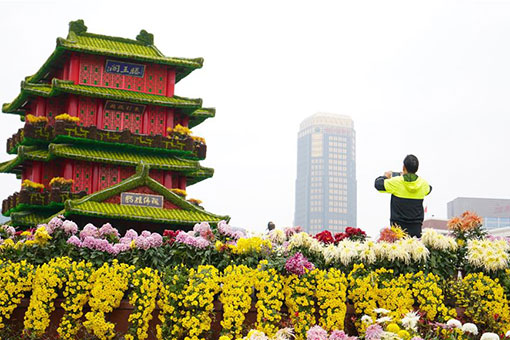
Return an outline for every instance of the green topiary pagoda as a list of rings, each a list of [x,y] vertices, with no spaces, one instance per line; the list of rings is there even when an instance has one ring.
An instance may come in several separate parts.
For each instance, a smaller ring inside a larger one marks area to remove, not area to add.
[[[153,35],[142,30],[135,40],[88,33],[82,19],[70,23],[68,38],[58,38],[56,49],[37,72],[22,82],[20,94],[11,102],[3,105],[2,112],[19,115],[26,125],[7,141],[7,153],[18,155],[10,161],[0,164],[0,172],[13,173],[23,180],[21,190],[3,201],[2,214],[10,216],[12,225],[30,227],[46,221],[53,216],[60,214],[79,222],[114,223],[120,229],[128,228],[162,230],[169,227],[186,229],[204,220],[214,225],[221,220],[229,220],[228,216],[219,216],[205,211],[198,200],[186,200],[186,187],[213,176],[213,169],[204,167],[198,163],[206,157],[206,146],[203,138],[192,136],[190,129],[216,114],[214,109],[202,107],[202,100],[174,96],[174,84],[202,66],[203,59],[166,58],[153,44]]]

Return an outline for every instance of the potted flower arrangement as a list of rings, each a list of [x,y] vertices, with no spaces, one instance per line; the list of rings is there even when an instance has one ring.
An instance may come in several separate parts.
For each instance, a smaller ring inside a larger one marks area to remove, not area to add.
[[[34,182],[30,180],[26,179],[22,182],[22,190],[26,190],[26,191],[35,193],[37,192],[41,192],[43,191],[45,187],[43,184]]]
[[[62,114],[55,116],[55,121],[58,123],[76,124],[77,123],[81,120],[80,119],[79,117],[72,116],[66,113],[62,113]]]
[[[66,179],[62,177],[55,177],[53,178],[52,178],[49,184],[49,185],[51,189],[52,190],[56,189],[62,191],[70,191],[72,187],[72,185],[74,181],[71,179]]]
[[[191,134],[191,130],[189,128],[185,127],[180,124],[178,124],[173,128],[168,128],[167,130],[168,134],[167,137],[171,139],[179,139],[183,140],[188,138]]]
[[[25,116],[26,123],[39,127],[45,127],[48,122],[48,118],[44,116],[35,116],[31,114],[29,114]]]

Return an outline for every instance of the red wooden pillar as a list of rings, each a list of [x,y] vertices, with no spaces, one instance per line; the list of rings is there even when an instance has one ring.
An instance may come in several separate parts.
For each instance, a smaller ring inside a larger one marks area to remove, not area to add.
[[[66,159],[64,162],[64,170],[63,177],[66,179],[73,179],[73,161],[71,160]]]
[[[189,123],[189,116],[184,116],[183,118],[182,116],[181,124],[182,126],[187,127],[188,127]]]
[[[32,181],[38,183],[42,183],[42,163],[38,161],[34,161],[32,164]]]
[[[68,104],[67,113],[71,116],[78,116],[78,108],[79,104],[77,96],[75,95],[70,94],[68,98]]]
[[[91,186],[91,192],[88,194],[96,192],[99,190],[99,166],[98,164],[94,164],[92,167]]]
[[[74,53],[71,56],[69,65],[69,80],[71,80],[76,84],[80,83],[79,82],[80,64],[80,59],[78,54]]]
[[[104,100],[100,99],[98,99],[97,102],[97,109],[96,113],[97,117],[96,118],[96,127],[99,129],[103,129],[104,127],[104,104]]]
[[[149,115],[149,111],[154,109],[155,110],[157,108],[150,106],[148,106],[144,111],[142,117],[142,126],[140,130],[142,134],[144,134],[149,135],[151,131],[150,130]]]
[[[173,128],[175,126],[174,123],[174,110],[170,108],[167,108],[166,113],[165,131],[164,135],[167,135],[167,131],[169,128]]]
[[[184,190],[186,190],[186,177],[184,176],[180,176],[179,179],[179,189]]]
[[[70,72],[69,73],[70,66],[69,68],[70,62],[70,60],[69,60],[64,64],[63,75],[62,79],[65,80],[69,80],[69,76]]]
[[[45,109],[46,111],[46,99],[42,97],[37,97],[35,111],[35,116],[45,116],[46,114]]]
[[[169,97],[173,97],[174,95],[175,80],[176,74],[174,69],[168,68],[167,71],[167,77],[166,96]]]
[[[170,189],[173,188],[172,175],[172,173],[167,171],[167,172],[164,173],[163,184],[165,187]]]

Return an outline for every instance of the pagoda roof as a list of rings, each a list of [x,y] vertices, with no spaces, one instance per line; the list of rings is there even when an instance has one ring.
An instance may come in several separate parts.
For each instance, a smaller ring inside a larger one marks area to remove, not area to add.
[[[122,150],[106,148],[97,148],[85,145],[57,144],[50,143],[46,149],[41,149],[34,146],[22,146],[18,147],[18,153],[17,157],[11,160],[0,164],[0,172],[11,172],[16,173],[20,172],[19,166],[26,160],[45,161],[45,162],[55,158],[62,158],[113,164],[125,166],[137,166],[141,161],[155,169],[184,172],[188,180],[188,185],[193,184],[205,179],[213,176],[214,169],[200,166],[198,161],[189,160],[163,154],[138,153],[130,150]]]
[[[188,225],[192,225],[196,223],[205,222],[215,224],[222,220],[228,221],[230,217],[216,215],[206,211],[190,203],[171,191],[149,176],[149,171],[150,167],[141,161],[137,168],[136,174],[113,186],[80,199],[66,201],[64,210],[58,213],[66,216],[73,215],[80,215],[150,222],[171,224]],[[167,209],[116,204],[114,203],[105,203],[104,201],[111,197],[136,188],[142,186],[146,186],[160,195],[180,209]]]
[[[191,99],[177,96],[169,97],[126,90],[108,88],[85,85],[79,85],[75,84],[71,81],[66,81],[57,79],[53,79],[51,84],[37,84],[26,82],[21,82],[21,92],[12,102],[3,104],[2,111],[8,113],[24,114],[23,107],[31,95],[46,97],[51,97],[66,93],[113,100],[118,100],[149,105],[165,106],[179,109],[190,114],[192,119],[198,124],[207,118],[211,116],[211,109],[201,109],[202,99]]]
[[[203,58],[181,58],[167,57],[154,46],[153,35],[142,30],[136,39],[131,39],[95,34],[87,32],[87,28],[82,19],[69,23],[69,32],[67,38],[57,38],[57,42],[55,50],[43,65],[33,76],[29,77],[29,82],[38,82],[47,76],[51,69],[55,67],[60,57],[66,52],[80,52],[114,57],[166,65],[176,68],[176,83],[194,70],[203,67]]]

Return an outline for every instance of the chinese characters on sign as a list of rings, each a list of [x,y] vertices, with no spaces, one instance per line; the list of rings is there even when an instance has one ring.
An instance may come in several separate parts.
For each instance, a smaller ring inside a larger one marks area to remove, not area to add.
[[[145,70],[145,65],[129,63],[120,61],[110,60],[106,60],[105,71],[108,73],[138,77],[143,78]]]
[[[164,199],[162,195],[156,195],[136,193],[127,192],[123,192],[121,195],[121,205],[129,205],[145,207],[163,208],[163,201]]]
[[[131,113],[143,114],[144,111],[146,106],[144,105],[138,104],[134,104],[108,100],[105,104],[105,110],[117,111]]]

